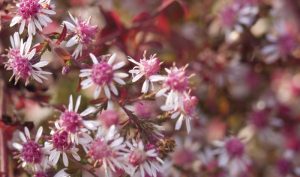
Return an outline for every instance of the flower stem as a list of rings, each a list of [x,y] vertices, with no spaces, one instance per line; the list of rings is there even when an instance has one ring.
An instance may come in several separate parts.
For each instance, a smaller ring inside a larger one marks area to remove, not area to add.
[[[8,161],[6,149],[6,145],[5,134],[4,129],[0,127],[0,173],[1,171],[0,176],[6,177],[9,176],[8,171]],[[2,78],[0,78],[0,121],[2,121],[3,110],[4,90],[4,82]]]

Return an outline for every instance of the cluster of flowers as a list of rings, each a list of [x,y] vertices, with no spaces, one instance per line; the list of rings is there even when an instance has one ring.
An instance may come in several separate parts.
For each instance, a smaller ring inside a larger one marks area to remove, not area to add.
[[[79,76],[82,80],[80,85],[82,89],[95,88],[93,95],[95,99],[99,98],[102,90],[107,99],[99,105],[107,105],[106,109],[98,105],[93,105],[82,112],[78,112],[81,101],[81,96],[77,97],[76,104],[70,95],[69,104],[54,123],[49,135],[45,135],[41,126],[37,131],[36,135],[33,139],[27,127],[19,134],[20,142],[14,142],[12,146],[20,152],[15,156],[21,161],[21,166],[36,177],[49,176],[51,170],[55,169],[61,159],[65,167],[57,172],[55,177],[70,176],[66,171],[70,163],[84,163],[83,176],[92,173],[101,174],[100,170],[104,171],[105,176],[110,176],[127,173],[131,176],[157,176],[162,169],[163,161],[156,146],[156,139],[148,135],[149,139],[131,137],[127,139],[118,133],[122,128],[120,124],[120,117],[116,107],[122,108],[127,115],[128,122],[134,122],[136,117],[148,114],[140,104],[130,105],[118,104],[118,86],[126,85],[125,79],[130,75],[125,72],[118,71],[127,64],[123,61],[118,62],[116,54],[98,57],[91,53],[89,53],[92,63],[91,67],[81,68]],[[55,15],[54,7],[49,0],[21,0],[17,5],[17,15],[11,20],[11,27],[20,22],[19,32],[10,37],[11,47],[7,53],[8,60],[5,64],[5,68],[13,72],[11,79],[15,79],[15,84],[21,79],[27,85],[32,79],[42,84],[51,73],[41,69],[50,63],[41,59],[41,54],[36,47],[31,47],[35,35],[39,34],[43,37],[42,28],[52,21],[48,15]],[[139,62],[132,58],[127,59],[135,65],[129,72],[132,76],[132,83],[143,80],[141,91],[144,95],[154,93],[154,98],[164,97],[166,101],[161,105],[161,110],[169,114],[172,119],[177,119],[175,129],[180,129],[184,120],[189,133],[191,130],[191,121],[195,115],[195,111],[198,99],[190,94],[189,80],[191,76],[186,73],[187,66],[179,68],[175,66],[165,69],[166,75],[159,74],[162,64],[155,54],[147,58],[146,51]],[[80,20],[70,15],[73,23],[66,21],[62,22],[68,30],[69,38],[65,43],[65,47],[72,47],[77,45],[73,53],[74,60],[81,56],[84,49],[92,43],[98,27],[90,25],[90,20]],[[162,127],[151,123],[157,137],[162,138]],[[25,41],[20,35],[24,32],[27,27],[28,37]],[[141,128],[139,131],[147,131],[137,123],[137,129]]]

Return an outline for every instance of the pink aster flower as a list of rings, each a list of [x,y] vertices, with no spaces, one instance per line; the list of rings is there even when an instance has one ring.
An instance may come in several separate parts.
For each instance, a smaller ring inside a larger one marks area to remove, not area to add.
[[[170,111],[171,110],[172,112],[171,119],[176,119],[177,117],[177,123],[176,121],[175,129],[178,130],[181,128],[183,120],[185,120],[187,130],[188,134],[191,130],[191,120],[195,117],[196,109],[198,101],[196,97],[195,96],[185,95],[182,107],[175,108],[175,109],[171,106],[166,105],[162,106],[162,109],[166,111]],[[172,111],[173,109],[175,111]]]
[[[141,92],[143,93],[147,93],[150,89],[150,85],[153,91],[154,86],[153,83],[153,76],[155,76],[160,70],[160,65],[162,64],[156,56],[156,54],[151,55],[148,60],[146,56],[146,51],[145,51],[141,60],[140,58],[140,62],[135,61],[133,58],[129,58],[128,60],[137,65],[134,68],[128,72],[131,73],[133,78],[131,82],[135,82],[142,78],[144,75],[145,79],[145,80],[143,84]]]
[[[156,151],[152,146],[147,146],[145,147],[142,141],[135,142],[137,141],[133,140],[132,139],[132,143],[127,142],[127,144],[128,148],[126,157],[131,167],[130,172],[132,173],[129,175],[136,177],[146,177],[147,175],[152,177],[156,177],[161,170],[162,168],[163,160],[159,158],[159,156]]]
[[[89,142],[91,138],[90,137],[87,133],[89,129],[94,130],[95,130],[98,125],[97,121],[87,120],[82,119],[95,111],[95,108],[91,107],[87,108],[83,112],[79,113],[78,112],[81,100],[81,96],[78,97],[74,108],[73,99],[72,95],[70,95],[68,109],[67,109],[62,113],[61,114],[59,120],[55,122],[56,129],[60,130],[64,130],[69,133],[70,138],[71,142],[77,144],[81,144],[83,145]]]
[[[276,33],[271,33],[267,35],[267,39],[270,43],[264,47],[263,46],[262,53],[265,57],[265,59],[264,59],[266,63],[272,63],[276,61],[278,60],[276,59],[282,58],[284,59],[288,57],[298,46],[297,35],[294,30],[290,25],[283,22],[279,22],[281,23],[277,23],[274,29]]]
[[[166,100],[165,105],[161,106],[164,107],[170,107],[174,109],[175,110],[181,107],[183,107],[184,98],[188,95],[189,83],[189,77],[191,76],[187,76],[186,72],[187,64],[185,67],[179,68],[175,66],[169,69],[165,69],[168,75],[166,76],[154,76],[156,77],[152,80],[159,81],[163,81],[164,83],[163,88],[156,93],[157,97],[161,96],[165,96]]]
[[[115,71],[121,68],[125,65],[125,62],[119,62],[115,64],[113,64],[116,58],[116,54],[111,55],[108,61],[102,60],[103,61],[98,61],[98,59],[92,54],[90,54],[91,60],[92,58],[93,65],[91,69],[83,69],[79,72],[81,72],[79,76],[82,77],[88,77],[80,83],[83,90],[93,85],[97,86],[96,87],[94,94],[94,98],[97,98],[100,94],[102,89],[104,89],[104,92],[107,98],[111,98],[111,92],[113,92],[113,94],[118,95],[118,91],[114,82],[116,82],[121,85],[125,85],[126,84],[124,80],[123,79],[129,76],[128,75],[127,73],[119,72]]]
[[[75,45],[77,45],[72,55],[73,57],[77,58],[82,55],[82,53],[83,47],[84,47],[91,43],[93,40],[97,31],[97,26],[93,26],[89,24],[90,22],[91,17],[90,17],[86,20],[81,20],[74,17],[73,17],[71,13],[69,13],[69,15],[72,20],[74,24],[71,23],[67,21],[64,21],[63,24],[65,24],[68,30],[70,30],[73,34],[74,36],[70,38],[66,44],[66,47],[71,47]]]
[[[199,143],[195,142],[193,142],[191,138],[187,137],[184,141],[181,139],[177,138],[176,141],[176,147],[174,151],[171,156],[172,160],[173,163],[178,166],[185,167],[185,169],[186,169],[192,165],[197,159],[198,153],[198,151],[200,147]]]
[[[149,119],[153,117],[155,117],[155,108],[154,104],[149,101],[138,101],[131,105],[126,105],[125,108],[133,113],[138,117],[142,119]]]
[[[240,175],[241,173],[246,172],[248,167],[250,164],[250,160],[246,154],[245,150],[246,150],[245,144],[241,139],[234,137],[230,137],[232,138],[228,138],[223,141],[215,141],[214,144],[219,148],[215,151],[218,156],[218,162],[219,166],[224,168],[229,171],[230,176],[236,177]]]
[[[222,9],[219,15],[219,19],[221,24],[225,29],[225,31],[228,35],[231,31],[243,32],[243,26],[249,27],[249,26],[253,24],[255,17],[258,13],[258,8],[255,3],[253,3],[246,1],[235,0],[230,4],[229,4]]]
[[[43,61],[35,62],[32,60],[36,53],[36,49],[31,49],[32,40],[32,36],[29,36],[26,42],[23,42],[23,39],[19,39],[21,38],[17,32],[12,36],[11,35],[10,40],[12,48],[9,49],[7,56],[8,56],[8,60],[5,64],[5,68],[8,70],[12,70],[13,71],[13,75],[11,76],[10,81],[14,76],[15,78],[15,84],[17,83],[19,79],[21,79],[25,80],[25,82],[26,86],[29,82],[30,78],[32,78],[38,82],[41,83],[43,82],[42,79],[48,80],[46,79],[48,78],[43,75],[48,75],[52,73],[44,71],[41,68],[45,66],[50,62],[46,61]]]
[[[20,0],[17,4],[17,12],[16,16],[12,19],[10,26],[11,27],[19,23],[21,24],[19,29],[19,33],[23,33],[25,26],[27,26],[29,35],[35,35],[36,31],[36,28],[40,31],[50,23],[53,21],[47,16],[52,15],[54,15],[56,12],[53,10],[54,6],[49,4],[51,0]]]
[[[62,155],[63,161],[63,165],[64,163],[65,167],[68,167],[69,162],[67,153],[68,154],[71,154],[74,158],[75,160],[80,161],[80,157],[77,153],[79,149],[75,147],[75,144],[71,142],[70,137],[68,132],[64,130],[55,130],[57,131],[52,130],[50,133],[51,135],[51,139],[45,143],[45,150],[46,148],[48,155],[49,153],[49,161],[52,165],[56,165],[61,155]]]
[[[117,172],[118,169],[126,169],[127,167],[125,166],[124,159],[124,153],[126,145],[124,143],[124,138],[120,136],[115,127],[116,126],[111,126],[108,131],[104,131],[100,129],[98,129],[98,131],[94,140],[89,144],[88,149],[88,155],[94,162],[94,166],[99,165],[104,169],[106,177],[111,177],[113,173]]]
[[[120,118],[118,113],[114,110],[106,110],[102,111],[98,116],[98,118],[101,122],[101,126],[102,125],[106,128],[108,128],[114,125],[117,126],[119,123]]]
[[[39,140],[42,135],[43,129],[42,127],[39,128],[36,135],[34,139],[31,138],[30,133],[27,127],[25,127],[24,130],[25,134],[22,132],[19,133],[19,136],[22,142],[20,143],[13,142],[13,147],[19,151],[19,152],[17,156],[18,158],[21,162],[21,165],[24,169],[24,167],[28,167],[32,169],[33,171],[37,171],[47,164],[48,163],[45,156],[45,151],[41,144],[39,144]]]

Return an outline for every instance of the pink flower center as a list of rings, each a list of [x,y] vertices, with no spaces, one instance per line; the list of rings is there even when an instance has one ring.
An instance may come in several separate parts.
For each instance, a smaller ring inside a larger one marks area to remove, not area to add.
[[[45,172],[41,171],[37,172],[34,174],[34,177],[49,177]]]
[[[184,106],[183,104],[184,108],[184,112],[188,115],[190,115],[190,116],[194,114],[198,101],[198,99],[194,96],[190,97],[192,98],[185,98],[184,103],[183,101]]]
[[[31,74],[32,67],[30,61],[28,59],[16,54],[17,53],[13,53],[15,54],[15,58],[13,60],[11,64],[11,66],[13,70],[14,74],[24,79],[25,80],[29,78]]]
[[[42,160],[42,153],[40,145],[34,141],[30,140],[29,141],[23,144],[23,148],[21,152],[21,156],[24,160],[25,162],[30,163],[34,163],[36,164],[41,162]]]
[[[97,31],[97,27],[96,26],[92,26],[87,23],[83,21],[79,21],[78,23],[79,27],[78,25],[77,29],[82,41],[82,43],[89,44],[93,39]]]
[[[63,151],[68,150],[72,147],[72,143],[70,141],[69,143],[68,132],[66,131],[58,132],[60,131],[57,132],[56,131],[52,137],[53,144],[54,148],[56,148],[58,150]]]
[[[141,102],[136,102],[134,105],[134,111],[137,116],[141,118],[150,118],[154,110],[153,106],[149,103],[145,102],[143,102],[139,101]]]
[[[188,77],[186,75],[185,71],[182,69],[178,70],[174,70],[174,68],[168,75],[168,77],[166,81],[166,83],[171,89],[179,92],[183,92],[187,90],[188,88]]]
[[[279,159],[277,163],[277,169],[279,173],[283,176],[285,176],[292,172],[293,166],[291,162],[289,160],[282,158],[283,159]]]
[[[41,5],[40,5],[38,0],[21,0],[20,4],[19,5],[18,13],[24,18],[22,19],[27,19],[37,14],[41,8]]]
[[[193,162],[195,158],[195,154],[193,152],[186,148],[181,148],[183,149],[180,149],[174,152],[173,156],[172,157],[173,162],[177,165],[181,166],[182,165],[187,165]]]
[[[96,84],[101,86],[109,84],[112,81],[113,77],[113,70],[111,66],[107,63],[103,61],[99,62],[101,63],[95,64],[93,65],[91,77],[93,82]]]
[[[294,36],[293,36],[289,34],[285,34],[285,35],[280,36],[278,40],[278,44],[280,48],[280,52],[284,55],[286,55],[292,52],[296,47],[297,43]]]
[[[222,24],[226,27],[233,27],[235,25],[238,11],[232,7],[225,7],[225,9],[223,9],[223,10],[220,14],[220,19]]]
[[[225,147],[228,153],[231,157],[241,157],[244,153],[244,145],[240,140],[236,138],[231,138],[233,139],[228,140],[225,145]]]
[[[153,59],[146,60],[144,59],[139,62],[142,64],[144,73],[145,73],[145,77],[147,78],[157,73],[160,69],[160,63],[158,59],[157,58],[153,58]]]
[[[102,161],[103,159],[108,157],[113,155],[111,154],[113,154],[111,149],[104,140],[105,139],[98,138],[97,139],[93,141],[90,147],[88,154],[91,157],[95,160],[98,161]]]
[[[250,120],[253,125],[257,128],[261,129],[265,128],[268,124],[268,113],[266,111],[262,110],[261,111],[257,111],[252,113],[250,116]]]
[[[146,156],[145,152],[138,149],[134,150],[134,151],[130,153],[129,158],[129,163],[133,165],[133,166],[137,166],[141,164],[146,160]]]
[[[104,125],[104,126],[108,128],[113,125],[117,125],[119,120],[119,116],[118,116],[117,112],[116,112],[112,110],[106,110],[102,112],[101,113],[98,118],[100,119],[100,120]]]
[[[82,118],[81,117],[78,113],[70,111],[65,111],[65,112],[61,114],[60,119],[62,125],[64,129],[68,132],[74,133],[78,131],[81,125]]]

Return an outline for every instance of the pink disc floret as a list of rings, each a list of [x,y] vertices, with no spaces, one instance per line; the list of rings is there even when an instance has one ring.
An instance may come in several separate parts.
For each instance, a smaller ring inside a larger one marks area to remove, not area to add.
[[[184,68],[180,68],[182,69],[171,69],[171,71],[168,75],[166,82],[166,83],[171,89],[175,91],[182,92],[186,91],[188,88],[188,77],[186,75]]]
[[[141,164],[146,160],[146,156],[145,152],[139,149],[138,149],[134,150],[134,151],[130,153],[129,158],[129,163],[134,166],[137,166]]]
[[[39,0],[21,0],[21,3],[20,1],[18,12],[20,16],[22,16],[23,19],[28,19],[37,14],[40,10],[42,8],[40,4],[39,5]]]
[[[100,86],[109,84],[112,81],[113,77],[113,70],[111,66],[107,63],[103,61],[99,62],[101,63],[95,64],[93,65],[91,77],[93,82],[98,85],[100,85]]]
[[[227,151],[228,154],[232,157],[241,157],[244,153],[245,147],[243,143],[237,138],[233,138],[229,140],[228,140],[225,145],[225,147]]]
[[[151,58],[153,59],[145,60],[147,59],[142,59],[140,62],[143,67],[143,69],[142,67],[144,74],[145,72],[145,77],[147,78],[155,74],[160,71],[160,61],[156,58]]]
[[[69,140],[68,132],[66,131],[62,131],[60,132],[58,131],[54,133],[52,137],[53,145],[55,149],[62,151],[69,150],[72,146],[72,144]]]
[[[93,39],[97,31],[97,27],[96,26],[92,26],[87,23],[87,22],[79,20],[78,24],[77,29],[78,32],[80,37],[81,37],[82,43],[89,44]]]
[[[42,152],[41,147],[37,142],[30,140],[23,144],[22,152],[21,150],[21,156],[25,162],[29,163],[33,163],[36,164],[41,163],[42,159]]]
[[[110,147],[108,145],[102,138],[98,138],[92,142],[89,150],[88,155],[94,159],[94,160],[98,161],[102,161],[104,157],[105,159],[113,154]]]
[[[113,110],[106,110],[102,112],[101,113],[98,117],[99,120],[103,123],[106,128],[108,128],[113,125],[117,125],[119,121],[119,116],[117,112]]]
[[[11,63],[11,68],[13,69],[13,73],[18,76],[25,80],[26,80],[30,77],[32,69],[32,67],[30,61],[28,59],[16,54],[17,53],[13,53],[15,57],[14,58]]]
[[[74,133],[78,131],[80,128],[82,122],[82,118],[78,113],[70,111],[66,111],[62,113],[60,117],[60,121],[63,128],[68,132]]]

